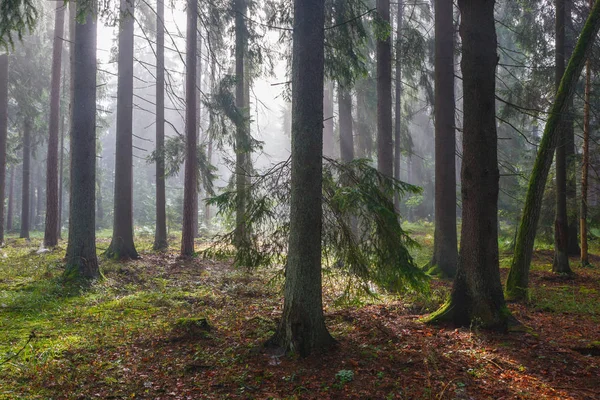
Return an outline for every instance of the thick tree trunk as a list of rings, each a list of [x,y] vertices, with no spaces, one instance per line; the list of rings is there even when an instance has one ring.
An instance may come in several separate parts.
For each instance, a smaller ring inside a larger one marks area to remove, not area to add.
[[[236,128],[235,147],[236,158],[235,173],[236,195],[236,214],[235,243],[238,248],[247,240],[246,213],[247,192],[246,187],[247,180],[246,176],[249,171],[246,171],[247,166],[248,146],[248,127],[246,121],[241,124],[237,124]],[[246,78],[245,69],[245,64],[246,30],[245,23],[246,7],[245,0],[235,0],[235,42],[236,82],[236,92],[235,99],[236,107],[244,117],[247,117],[247,108],[245,92],[245,82]]]
[[[4,204],[5,194],[6,172],[6,155],[7,139],[8,117],[8,54],[0,55],[0,247],[4,242],[4,238],[5,234],[4,229]]]
[[[58,175],[58,137],[60,113],[60,100],[62,48],[64,28],[65,5],[61,3],[57,3],[57,7],[55,13],[55,22],[53,48],[50,106],[49,125],[48,148],[46,170],[46,209],[45,224],[44,245],[47,247],[55,247],[58,243],[58,218],[59,196],[58,192],[59,188]]]
[[[114,211],[113,233],[111,243],[105,254],[110,258],[119,259],[135,259],[139,257],[135,247],[133,236],[133,156],[132,137],[133,99],[133,61],[134,39],[134,7],[133,0],[121,0],[120,5],[121,14],[119,38],[118,73],[117,115],[115,170]]]
[[[196,134],[197,136],[196,121],[196,68],[197,28],[197,1],[193,0],[187,0],[187,7],[186,59],[186,154],[184,184],[183,222],[182,235],[181,256],[186,257],[191,257],[194,252],[194,234],[193,229],[194,195],[197,185],[196,179],[197,167]]]
[[[21,210],[21,221],[20,238],[29,238],[30,220],[30,184],[31,162],[31,122],[30,118],[26,116],[23,126],[23,144],[22,183]]]
[[[569,265],[568,252],[568,228],[567,205],[567,159],[566,152],[568,137],[568,130],[572,128],[572,122],[568,114],[571,110],[567,107],[565,110],[565,116],[559,133],[559,137],[556,150],[556,214],[554,226],[554,238],[555,250],[552,270],[557,273],[572,273]],[[555,58],[555,76],[556,88],[558,89],[565,70],[566,37],[565,30],[565,21],[566,17],[565,3],[570,0],[556,0],[556,21]]]
[[[73,79],[73,98],[71,118],[70,147],[71,151],[70,180],[71,185],[70,196],[69,228],[68,245],[66,255],[66,275],[76,278],[92,279],[100,277],[96,252],[95,235],[95,205],[96,141],[96,39],[97,35],[96,10],[85,10],[89,3],[78,2],[76,7],[78,14],[86,15],[84,23],[76,23],[72,73]]]
[[[294,11],[292,74],[292,131],[290,235],[287,264],[285,274],[284,305],[282,317],[278,329],[270,343],[305,356],[328,347],[334,343],[325,325],[322,300],[321,252],[322,202],[323,109],[324,53],[324,0],[294,0]]]
[[[340,144],[340,157],[343,162],[351,162],[354,158],[353,124],[352,113],[352,98],[349,90],[338,84],[338,96],[339,118]]]
[[[515,251],[506,285],[506,297],[511,300],[527,300],[529,271],[545,185],[552,162],[553,154],[560,136],[560,129],[570,99],[573,95],[588,54],[600,27],[600,0],[596,1],[583,29],[563,77],[554,102],[550,110],[531,175],[522,217],[517,235]]]
[[[157,59],[156,80],[156,152],[157,156],[156,163],[156,228],[153,249],[159,251],[165,251],[168,247],[166,220],[166,203],[165,170],[164,145],[165,138],[164,121],[164,95],[165,79],[164,56],[164,0],[157,0],[157,51],[156,55]]]
[[[453,277],[456,273],[458,259],[456,217],[456,174],[455,151],[456,146],[455,131],[454,58],[454,42],[453,3],[445,0],[436,0],[435,7],[435,161],[435,216],[434,249],[431,265],[437,266],[442,274],[447,277]]]
[[[497,43],[494,22],[494,0],[459,0],[458,4],[461,14],[462,61],[464,121],[462,179],[461,185],[463,212],[460,255],[457,272],[449,303],[434,316],[434,320],[447,318],[458,325],[469,326],[474,322],[488,329],[507,330],[509,313],[505,305],[500,279],[499,266],[497,219],[497,207],[499,188],[499,174],[497,162],[497,137],[495,117],[495,73],[497,62]]]
[[[389,35],[386,39],[377,39],[377,140],[378,170],[382,173],[389,177],[393,177],[393,149],[392,116],[392,94],[391,90],[392,86],[391,77],[391,39]],[[390,24],[390,0],[377,0],[377,13],[382,22]]]
[[[13,218],[14,210],[13,212],[14,204],[14,173],[15,167],[11,165],[10,171],[9,194],[8,199],[8,203],[6,217],[6,231],[11,232],[13,228]]]
[[[395,114],[394,137],[394,177],[400,181],[401,149],[402,107],[402,39],[403,17],[403,1],[399,0],[397,5],[396,26],[395,81]],[[399,211],[400,205],[400,198],[399,193],[395,193],[394,198],[394,203],[396,211]]]
[[[334,153],[334,124],[333,113],[334,109],[333,100],[333,82],[327,81],[324,86],[323,107],[324,118],[323,129],[323,154],[327,157],[333,157]]]

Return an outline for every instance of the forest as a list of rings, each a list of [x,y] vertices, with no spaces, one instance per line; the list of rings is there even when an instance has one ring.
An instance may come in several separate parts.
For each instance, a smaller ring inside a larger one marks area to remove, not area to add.
[[[600,0],[76,0],[0,0],[0,399],[600,399],[600,95]]]

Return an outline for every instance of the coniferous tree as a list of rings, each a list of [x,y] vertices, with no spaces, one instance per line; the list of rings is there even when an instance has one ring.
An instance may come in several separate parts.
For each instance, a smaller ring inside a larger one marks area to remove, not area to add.
[[[325,325],[322,301],[321,252],[322,201],[323,108],[324,58],[324,0],[294,0],[294,7],[292,66],[292,131],[290,233],[286,271],[283,314],[275,335],[271,339],[269,343],[305,356],[329,346],[334,342]]]
[[[133,61],[134,39],[134,7],[133,0],[120,0],[120,6],[121,16],[119,38],[118,73],[117,114],[115,168],[114,211],[113,233],[111,243],[105,254],[110,258],[123,259],[134,259],[139,257],[135,247],[133,236],[133,150],[132,143],[133,91]]]
[[[73,97],[70,134],[71,163],[70,168],[70,181],[71,185],[70,196],[69,228],[68,245],[66,255],[66,275],[87,279],[94,279],[100,276],[96,252],[95,235],[96,131],[96,73],[97,69],[96,50],[97,26],[95,1],[77,1],[76,6],[76,14],[84,16],[84,20],[75,22],[75,40],[73,44]]]
[[[394,177],[400,181],[401,149],[402,112],[402,38],[403,12],[404,4],[402,0],[399,0],[397,6],[396,21],[395,78],[395,102],[394,117],[395,121],[394,130]],[[396,210],[399,210],[400,204],[400,198],[399,193],[395,193],[394,199],[394,203]]]
[[[4,204],[5,194],[6,172],[6,154],[7,142],[8,120],[8,65],[9,61],[8,54],[0,55],[0,246],[4,241]]]
[[[590,128],[590,97],[592,81],[591,76],[592,61],[589,57],[586,62],[586,74],[584,100],[584,116],[583,139],[582,164],[581,191],[580,216],[580,228],[581,246],[580,261],[582,266],[588,266],[589,264],[587,229],[588,201],[588,189],[589,167],[590,158],[589,154]],[[591,10],[594,3],[590,0],[589,5]]]
[[[393,177],[393,149],[392,116],[392,91],[391,58],[391,41],[387,28],[380,27],[377,37],[377,150],[378,170],[387,176]],[[377,0],[377,12],[380,25],[390,26],[390,0]]]
[[[22,153],[23,157],[22,166],[21,216],[20,237],[29,239],[30,221],[31,214],[30,205],[30,190],[31,158],[31,134],[32,126],[31,117],[25,115],[25,119],[23,123],[23,146]]]
[[[57,3],[55,14],[55,22],[53,46],[50,103],[49,128],[48,141],[48,150],[46,162],[46,205],[45,224],[44,245],[50,247],[55,247],[58,243],[58,218],[59,196],[58,192],[59,188],[58,173],[58,136],[60,113],[60,86],[63,35],[64,29],[64,24],[65,8],[64,4]]]

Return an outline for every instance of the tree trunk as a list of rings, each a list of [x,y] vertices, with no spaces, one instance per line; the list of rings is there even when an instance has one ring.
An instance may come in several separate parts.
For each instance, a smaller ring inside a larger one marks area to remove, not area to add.
[[[61,124],[60,150],[59,174],[58,189],[58,205],[57,228],[57,238],[62,240],[62,232],[61,234],[62,226],[63,199],[64,189],[63,187],[64,183],[63,175],[64,161],[64,144],[65,122],[64,114],[63,113]]]
[[[352,111],[352,98],[349,90],[338,83],[338,96],[339,118],[340,144],[340,154],[342,162],[351,162],[354,158],[353,126]]]
[[[322,301],[321,253],[322,199],[323,111],[324,53],[324,0],[295,0],[294,5],[292,73],[292,131],[290,235],[287,264],[285,274],[284,305],[282,317],[277,330],[269,343],[305,356],[328,347],[334,343],[325,325]]]
[[[246,187],[246,176],[249,171],[246,171],[247,163],[246,158],[249,152],[248,145],[249,147],[247,128],[247,108],[245,92],[245,82],[246,78],[244,70],[245,66],[246,29],[245,25],[246,7],[245,0],[235,0],[235,41],[236,83],[236,93],[235,100],[236,106],[242,116],[244,114],[244,122],[236,125],[235,151],[236,155],[235,175],[236,193],[236,214],[235,243],[238,248],[247,240],[246,213],[247,192]]]
[[[31,161],[31,120],[26,115],[23,127],[23,153],[22,176],[21,216],[21,221],[20,238],[29,238],[30,220],[30,183]]]
[[[497,43],[494,22],[494,0],[459,0],[458,4],[461,14],[462,61],[464,118],[462,180],[461,186],[463,213],[459,262],[450,302],[435,314],[432,319],[448,319],[457,325],[466,326],[476,323],[485,328],[500,330],[507,330],[509,313],[505,304],[500,280],[497,221],[497,207],[499,188],[499,172],[497,162],[497,137],[495,115],[495,73],[497,62]]]
[[[35,219],[35,223],[34,225],[36,230],[41,229],[45,211],[43,207],[44,201],[43,181],[44,177],[42,171],[41,161],[36,163],[36,180],[35,178],[36,186],[36,196]]]
[[[9,192],[7,212],[6,219],[6,231],[8,232],[12,231],[13,227],[13,218],[14,210],[13,212],[14,204],[14,171],[15,167],[11,165],[10,171],[10,175]]]
[[[196,145],[198,146],[202,129],[201,128],[201,102],[202,78],[202,38],[200,35],[198,38],[197,70],[196,81],[196,117],[197,137],[197,141]],[[199,189],[198,187],[194,194],[194,199],[193,203],[194,207],[193,218],[193,229],[195,238],[199,237]]]
[[[76,6],[77,14],[86,15],[84,23],[76,22],[75,27],[75,38],[73,56],[73,98],[71,118],[70,147],[71,162],[70,169],[70,201],[68,245],[66,255],[66,274],[74,278],[94,279],[100,276],[96,252],[95,235],[95,205],[96,141],[96,72],[97,68],[96,53],[96,10],[89,10],[89,3],[78,2]]]
[[[554,227],[554,238],[555,250],[552,271],[558,273],[572,273],[569,265],[568,252],[568,228],[567,205],[567,159],[566,152],[568,137],[569,124],[573,125],[569,117],[565,115],[560,129],[556,152],[556,213]],[[558,89],[565,70],[566,37],[565,30],[565,21],[566,17],[565,3],[569,0],[556,0],[556,16],[555,63],[555,82]],[[567,114],[571,111],[568,106],[564,111]]]
[[[6,155],[7,139],[8,117],[8,54],[0,55],[0,247],[4,242],[4,238],[5,234],[4,229],[4,204],[5,194],[6,172]]]
[[[454,60],[454,40],[453,3],[445,0],[436,0],[435,7],[435,152],[435,215],[434,250],[431,265],[437,266],[442,274],[447,277],[455,277],[458,260],[456,217],[456,174],[455,151],[456,146],[455,131]]]
[[[104,228],[103,224],[104,218],[103,197],[101,172],[97,172],[96,191],[96,229],[100,229]]]
[[[324,86],[323,107],[324,118],[323,129],[323,154],[327,157],[333,157],[334,153],[334,123],[333,114],[334,110],[333,99],[333,84],[329,81],[327,81]]]
[[[573,95],[588,54],[600,27],[600,0],[596,1],[583,29],[562,79],[554,102],[550,110],[531,175],[522,217],[518,231],[514,255],[506,285],[506,297],[511,300],[527,300],[529,271],[545,185],[552,162],[553,154],[560,136],[561,125],[570,99]]]
[[[60,97],[62,48],[64,28],[65,5],[61,3],[57,3],[57,7],[55,13],[55,22],[53,48],[49,124],[48,149],[46,169],[46,209],[45,224],[44,245],[47,247],[55,247],[58,243],[58,209],[59,205],[58,194],[59,187],[58,176],[58,136],[60,113]]]
[[[159,251],[165,251],[168,247],[166,220],[166,203],[165,170],[164,145],[165,138],[164,123],[164,89],[165,83],[164,52],[164,0],[157,0],[157,51],[156,55],[157,59],[156,80],[156,152],[157,156],[156,163],[156,228],[153,249]]]
[[[113,233],[111,243],[105,254],[110,258],[119,259],[135,259],[140,258],[136,250],[133,237],[133,164],[132,131],[133,103],[134,10],[133,0],[120,0],[121,16],[119,38],[118,73],[117,114],[115,169],[114,211]]]
[[[586,62],[586,75],[584,101],[584,118],[582,164],[581,192],[580,219],[580,226],[581,248],[580,256],[581,266],[589,266],[587,227],[588,195],[589,157],[590,118],[590,111],[591,75],[591,69],[592,67],[590,57]],[[592,0],[589,3],[590,11],[593,6]]]
[[[196,117],[196,68],[197,28],[197,1],[193,0],[187,0],[187,7],[186,59],[186,159],[185,164],[184,187],[183,221],[182,234],[181,257],[191,257],[194,252],[194,234],[193,230],[194,194],[196,190],[197,158],[196,144],[197,140]]]
[[[403,1],[399,0],[397,5],[396,26],[395,80],[395,115],[394,138],[394,177],[400,181],[401,149],[402,108],[402,38],[403,16]],[[400,208],[400,198],[399,193],[396,192],[394,196],[394,203],[396,211],[398,212]]]
[[[393,145],[392,122],[391,69],[391,40],[389,36],[384,39],[378,38],[377,43],[377,140],[378,170],[382,173],[389,177],[393,177]],[[390,24],[390,0],[377,0],[377,13],[382,22]]]
[[[214,57],[211,60],[211,69],[210,89],[213,94],[215,89],[216,83],[216,61]],[[207,159],[210,164],[212,164],[213,148],[212,135],[207,135],[208,139],[207,150]],[[207,227],[210,227],[210,223],[211,213],[210,205],[206,204],[205,207],[205,223]],[[209,127],[208,132],[212,131],[212,128],[214,124],[214,120],[213,113],[209,113]],[[210,35],[209,39],[210,41]],[[208,192],[207,195],[208,198]]]

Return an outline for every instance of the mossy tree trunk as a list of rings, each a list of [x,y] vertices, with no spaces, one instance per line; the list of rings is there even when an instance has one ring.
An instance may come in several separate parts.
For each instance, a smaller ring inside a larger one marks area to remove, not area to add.
[[[85,21],[75,23],[75,41],[73,45],[73,97],[70,134],[70,153],[71,157],[70,178],[71,183],[68,245],[66,255],[66,271],[67,276],[89,279],[99,278],[100,274],[96,253],[95,232],[96,136],[96,75],[97,67],[96,50],[97,34],[96,11],[89,6],[94,3],[78,2],[76,6],[77,15],[85,15]]]
[[[576,85],[594,41],[600,28],[600,0],[597,0],[592,8],[561,81],[555,100],[550,110],[538,152],[531,175],[522,216],[518,231],[514,255],[506,284],[506,295],[509,300],[527,300],[529,278],[529,272],[537,226],[539,219],[543,194],[554,153],[559,138],[561,125],[570,99],[573,95]]]
[[[446,0],[435,0],[435,104],[434,109],[435,119],[435,213],[434,249],[431,265],[436,266],[445,277],[455,277],[458,259],[456,217],[456,173],[455,150],[456,146],[455,129],[454,58],[454,38],[453,3]]]
[[[324,0],[294,0],[294,11],[292,74],[292,126],[290,235],[288,251],[288,259],[285,274],[284,305],[282,317],[276,332],[268,343],[305,356],[328,347],[334,343],[325,325],[322,302],[321,252],[322,206],[323,105],[324,55]]]
[[[462,39],[462,57],[461,64],[463,80],[464,104],[463,159],[461,181],[463,216],[461,235],[461,245],[457,272],[449,302],[431,317],[431,321],[448,320],[457,325],[466,326],[477,324],[488,329],[507,330],[509,315],[505,305],[500,278],[499,264],[497,220],[497,207],[499,188],[499,172],[497,162],[497,137],[495,117],[495,73],[497,62],[497,42],[494,21],[494,0],[459,0],[458,4],[461,14],[460,34]]]

